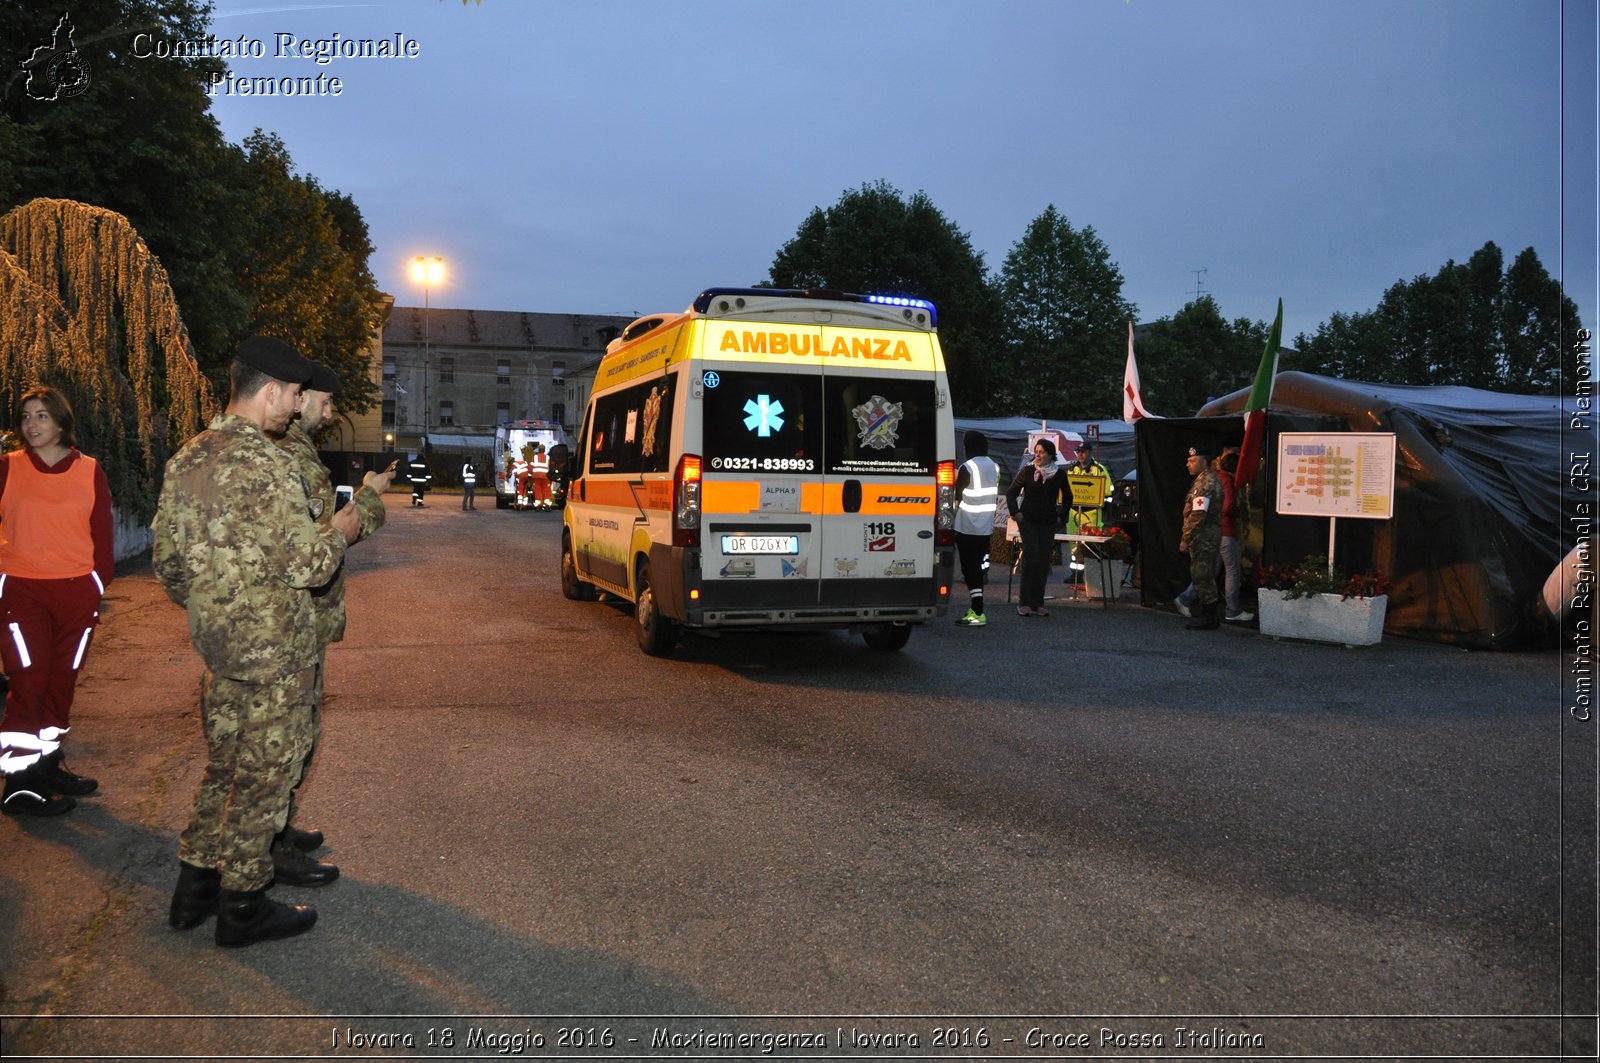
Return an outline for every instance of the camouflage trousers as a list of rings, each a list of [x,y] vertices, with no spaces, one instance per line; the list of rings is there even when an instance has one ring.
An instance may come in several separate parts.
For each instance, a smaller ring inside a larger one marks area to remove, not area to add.
[[[320,740],[322,707],[324,691],[324,670],[326,646],[319,654],[312,694],[309,745],[305,756],[291,788],[285,824],[293,823],[299,811],[296,793],[307,777]],[[293,848],[286,843],[279,843],[288,851]]]
[[[1216,580],[1217,569],[1220,563],[1220,535],[1209,535],[1197,532],[1189,544],[1188,554],[1190,562],[1191,577],[1199,602],[1203,605],[1215,605],[1219,598]]]
[[[201,681],[201,713],[208,750],[208,762],[196,795],[189,825],[179,837],[179,860],[193,866],[220,870],[222,888],[243,892],[268,886],[274,873],[270,853],[273,838],[285,825],[291,790],[303,770],[311,741],[311,704],[319,670],[314,666],[269,683],[248,683],[217,676],[207,670]]]

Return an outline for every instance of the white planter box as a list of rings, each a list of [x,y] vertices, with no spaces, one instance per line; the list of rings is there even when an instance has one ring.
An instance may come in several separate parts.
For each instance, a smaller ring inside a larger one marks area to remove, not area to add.
[[[1336,594],[1322,594],[1295,599],[1286,598],[1286,592],[1262,589],[1258,594],[1260,631],[1265,635],[1327,642],[1355,646],[1375,645],[1381,641],[1388,596],[1342,599]]]
[[[1120,590],[1120,579],[1124,564],[1122,560],[1109,559],[1099,560],[1088,556],[1084,561],[1085,567],[1084,574],[1087,599],[1116,601]]]

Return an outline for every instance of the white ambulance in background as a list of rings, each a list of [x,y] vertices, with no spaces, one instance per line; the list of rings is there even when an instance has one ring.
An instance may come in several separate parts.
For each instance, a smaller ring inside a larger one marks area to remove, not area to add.
[[[575,442],[562,541],[562,586],[568,599],[591,599],[600,589],[634,602],[638,640],[647,654],[670,654],[683,628],[772,627],[853,628],[873,647],[892,651],[906,644],[911,626],[945,615],[954,565],[954,425],[934,306],[922,300],[832,292],[720,288],[704,291],[685,312],[635,320],[608,349],[598,368],[580,435]]]
[[[561,422],[536,420],[501,421],[496,427],[493,461],[496,507],[502,509],[510,507],[515,500],[516,489],[512,466],[515,460],[523,456],[524,448],[531,443],[542,444],[547,455],[554,447],[566,444],[567,438]]]

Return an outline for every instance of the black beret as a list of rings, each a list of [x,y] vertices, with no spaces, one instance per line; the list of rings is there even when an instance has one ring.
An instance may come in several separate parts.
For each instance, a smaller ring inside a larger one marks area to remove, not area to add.
[[[307,389],[337,395],[341,389],[341,380],[335,372],[321,363],[313,360],[307,360],[311,373]]]
[[[253,336],[241,342],[235,359],[245,365],[279,381],[304,385],[310,381],[312,374],[310,363],[301,357],[292,346],[281,340],[269,337]]]
[[[1208,459],[1214,455],[1212,449],[1209,445],[1203,444],[1191,446],[1188,451],[1188,456],[1196,456]]]

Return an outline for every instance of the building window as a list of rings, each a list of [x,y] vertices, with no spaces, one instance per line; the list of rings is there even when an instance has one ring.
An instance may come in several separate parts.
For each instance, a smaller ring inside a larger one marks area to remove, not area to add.
[[[565,403],[552,403],[552,420],[559,423],[565,423]]]
[[[499,359],[497,362],[497,383],[501,385],[509,385],[511,368],[509,359]]]
[[[496,404],[496,422],[510,421],[510,406],[509,402],[500,402]]]
[[[565,371],[565,361],[552,361],[551,370],[552,382],[555,386],[559,387],[564,385]]]
[[[454,421],[453,417],[454,411],[453,401],[442,401],[439,403],[438,420],[438,424],[445,426],[453,425]]]
[[[454,357],[442,356],[437,360],[438,370],[438,383],[454,383]]]
[[[383,427],[387,429],[393,427],[395,423],[395,400],[391,399],[384,399],[382,403],[381,422]]]
[[[396,376],[396,366],[394,356],[384,356],[382,362],[382,375],[385,382],[391,381]]]

